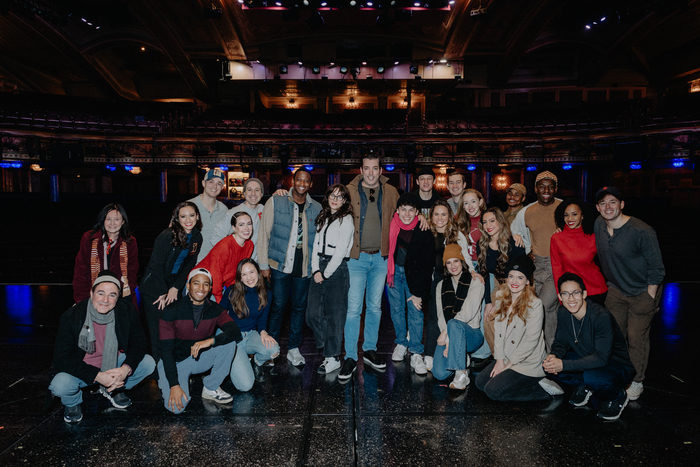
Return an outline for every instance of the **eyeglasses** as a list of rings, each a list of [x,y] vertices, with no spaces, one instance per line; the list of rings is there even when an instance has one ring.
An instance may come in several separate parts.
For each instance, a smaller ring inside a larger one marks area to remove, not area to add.
[[[344,200],[344,196],[343,195],[339,195],[331,194],[328,196],[329,200],[335,200],[340,201]]]
[[[369,200],[371,202],[375,202],[375,196],[374,198],[375,193],[375,189],[374,188],[370,188],[369,193],[370,191],[370,195]]]
[[[583,293],[584,292],[580,290],[576,290],[576,291],[570,293],[568,292],[560,292],[561,297],[564,299],[566,299],[572,296],[575,298],[579,298]]]

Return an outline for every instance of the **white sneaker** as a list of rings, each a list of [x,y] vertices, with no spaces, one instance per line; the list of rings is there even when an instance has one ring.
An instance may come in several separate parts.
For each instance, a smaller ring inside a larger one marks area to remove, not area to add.
[[[324,359],[324,361],[317,370],[317,373],[322,374],[328,374],[340,368],[341,367],[339,359],[336,357],[329,357]]]
[[[407,347],[403,346],[404,345],[397,344],[393,352],[392,357],[392,361],[396,362],[400,362],[403,361],[407,353]]]
[[[453,381],[451,382],[449,386],[451,389],[464,390],[470,382],[470,380],[467,374],[467,371],[456,371]]]
[[[301,354],[297,347],[293,349],[289,349],[287,355],[287,359],[293,364],[291,365],[298,366],[303,365],[306,363],[305,359]]]
[[[231,402],[233,399],[231,395],[220,388],[220,387],[213,391],[208,390],[206,387],[203,387],[202,395],[202,399],[212,400],[217,403],[224,404]]]
[[[423,375],[427,374],[427,369],[424,362],[422,355],[418,354],[413,354],[411,357],[411,366],[417,375]]]
[[[424,359],[424,363],[428,371],[432,371],[433,363],[433,357],[431,356],[425,356]]]
[[[638,399],[641,395],[643,391],[643,383],[639,382],[632,382],[626,391],[629,397],[629,399],[633,401]]]
[[[563,389],[555,382],[551,380],[546,378],[542,378],[539,382],[539,384],[548,394],[552,396],[556,396],[564,394]]]

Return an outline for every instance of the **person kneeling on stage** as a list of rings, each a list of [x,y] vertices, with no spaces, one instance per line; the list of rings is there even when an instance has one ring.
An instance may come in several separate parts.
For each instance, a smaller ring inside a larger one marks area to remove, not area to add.
[[[242,340],[241,332],[224,308],[209,299],[212,281],[212,277],[208,270],[201,268],[195,268],[190,272],[186,286],[187,294],[183,299],[175,301],[166,307],[160,320],[160,344],[162,359],[158,362],[159,384],[166,408],[176,414],[183,412],[190,400],[189,380],[191,375],[211,371],[203,380],[202,398],[221,404],[232,402],[232,396],[221,389],[220,385],[229,373],[236,350],[236,343]],[[217,334],[217,327],[223,332]]]
[[[88,298],[73,306],[61,316],[56,342],[52,368],[54,376],[48,388],[54,396],[59,397],[65,407],[64,422],[76,423],[82,420],[82,388],[96,384],[100,384],[100,392],[117,408],[123,409],[131,405],[131,400],[122,392],[132,388],[153,372],[155,365],[153,358],[146,354],[147,340],[136,311],[130,299],[118,300],[122,295],[120,279],[112,271],[104,270],[97,275]]]
[[[441,332],[438,338],[433,361],[432,373],[435,378],[443,380],[454,374],[454,379],[450,385],[452,389],[464,390],[470,381],[467,372],[469,353],[478,350],[483,343],[484,337],[480,329],[481,313],[481,304],[485,287],[480,281],[471,277],[459,244],[448,244],[443,254],[443,262],[446,271],[443,280],[437,284],[435,296],[438,325]]]
[[[543,363],[544,369],[551,377],[575,388],[569,402],[578,407],[586,405],[592,394],[604,403],[596,416],[606,420],[618,419],[630,399],[625,389],[636,373],[630,359],[625,340],[615,319],[607,309],[588,299],[584,280],[575,274],[566,272],[558,279],[559,298],[563,304],[558,311],[558,326],[551,352]]]

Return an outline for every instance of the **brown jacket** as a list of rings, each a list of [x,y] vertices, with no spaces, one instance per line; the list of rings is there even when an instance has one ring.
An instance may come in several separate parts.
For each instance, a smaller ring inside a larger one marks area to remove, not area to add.
[[[381,256],[388,256],[389,252],[389,228],[399,197],[398,191],[392,186],[387,183],[388,178],[382,175],[379,180],[382,192],[381,221],[382,229]],[[350,201],[352,204],[355,230],[354,235],[353,244],[350,257],[354,259],[359,259],[360,249],[360,227],[361,205],[359,191],[361,182],[363,178],[362,174],[358,174],[347,186],[350,196]]]

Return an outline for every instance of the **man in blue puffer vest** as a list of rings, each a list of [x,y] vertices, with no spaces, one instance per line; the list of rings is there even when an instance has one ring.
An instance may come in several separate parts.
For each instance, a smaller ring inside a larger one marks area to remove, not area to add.
[[[284,311],[289,300],[290,290],[292,297],[292,313],[287,358],[294,366],[303,365],[305,361],[298,348],[302,340],[303,329],[311,271],[311,255],[316,232],[314,224],[321,208],[320,204],[312,199],[308,192],[312,185],[311,173],[302,167],[294,173],[292,190],[285,196],[274,195],[267,201],[263,211],[257,245],[259,266],[264,277],[272,280],[273,299],[269,314],[268,334],[278,342]]]

